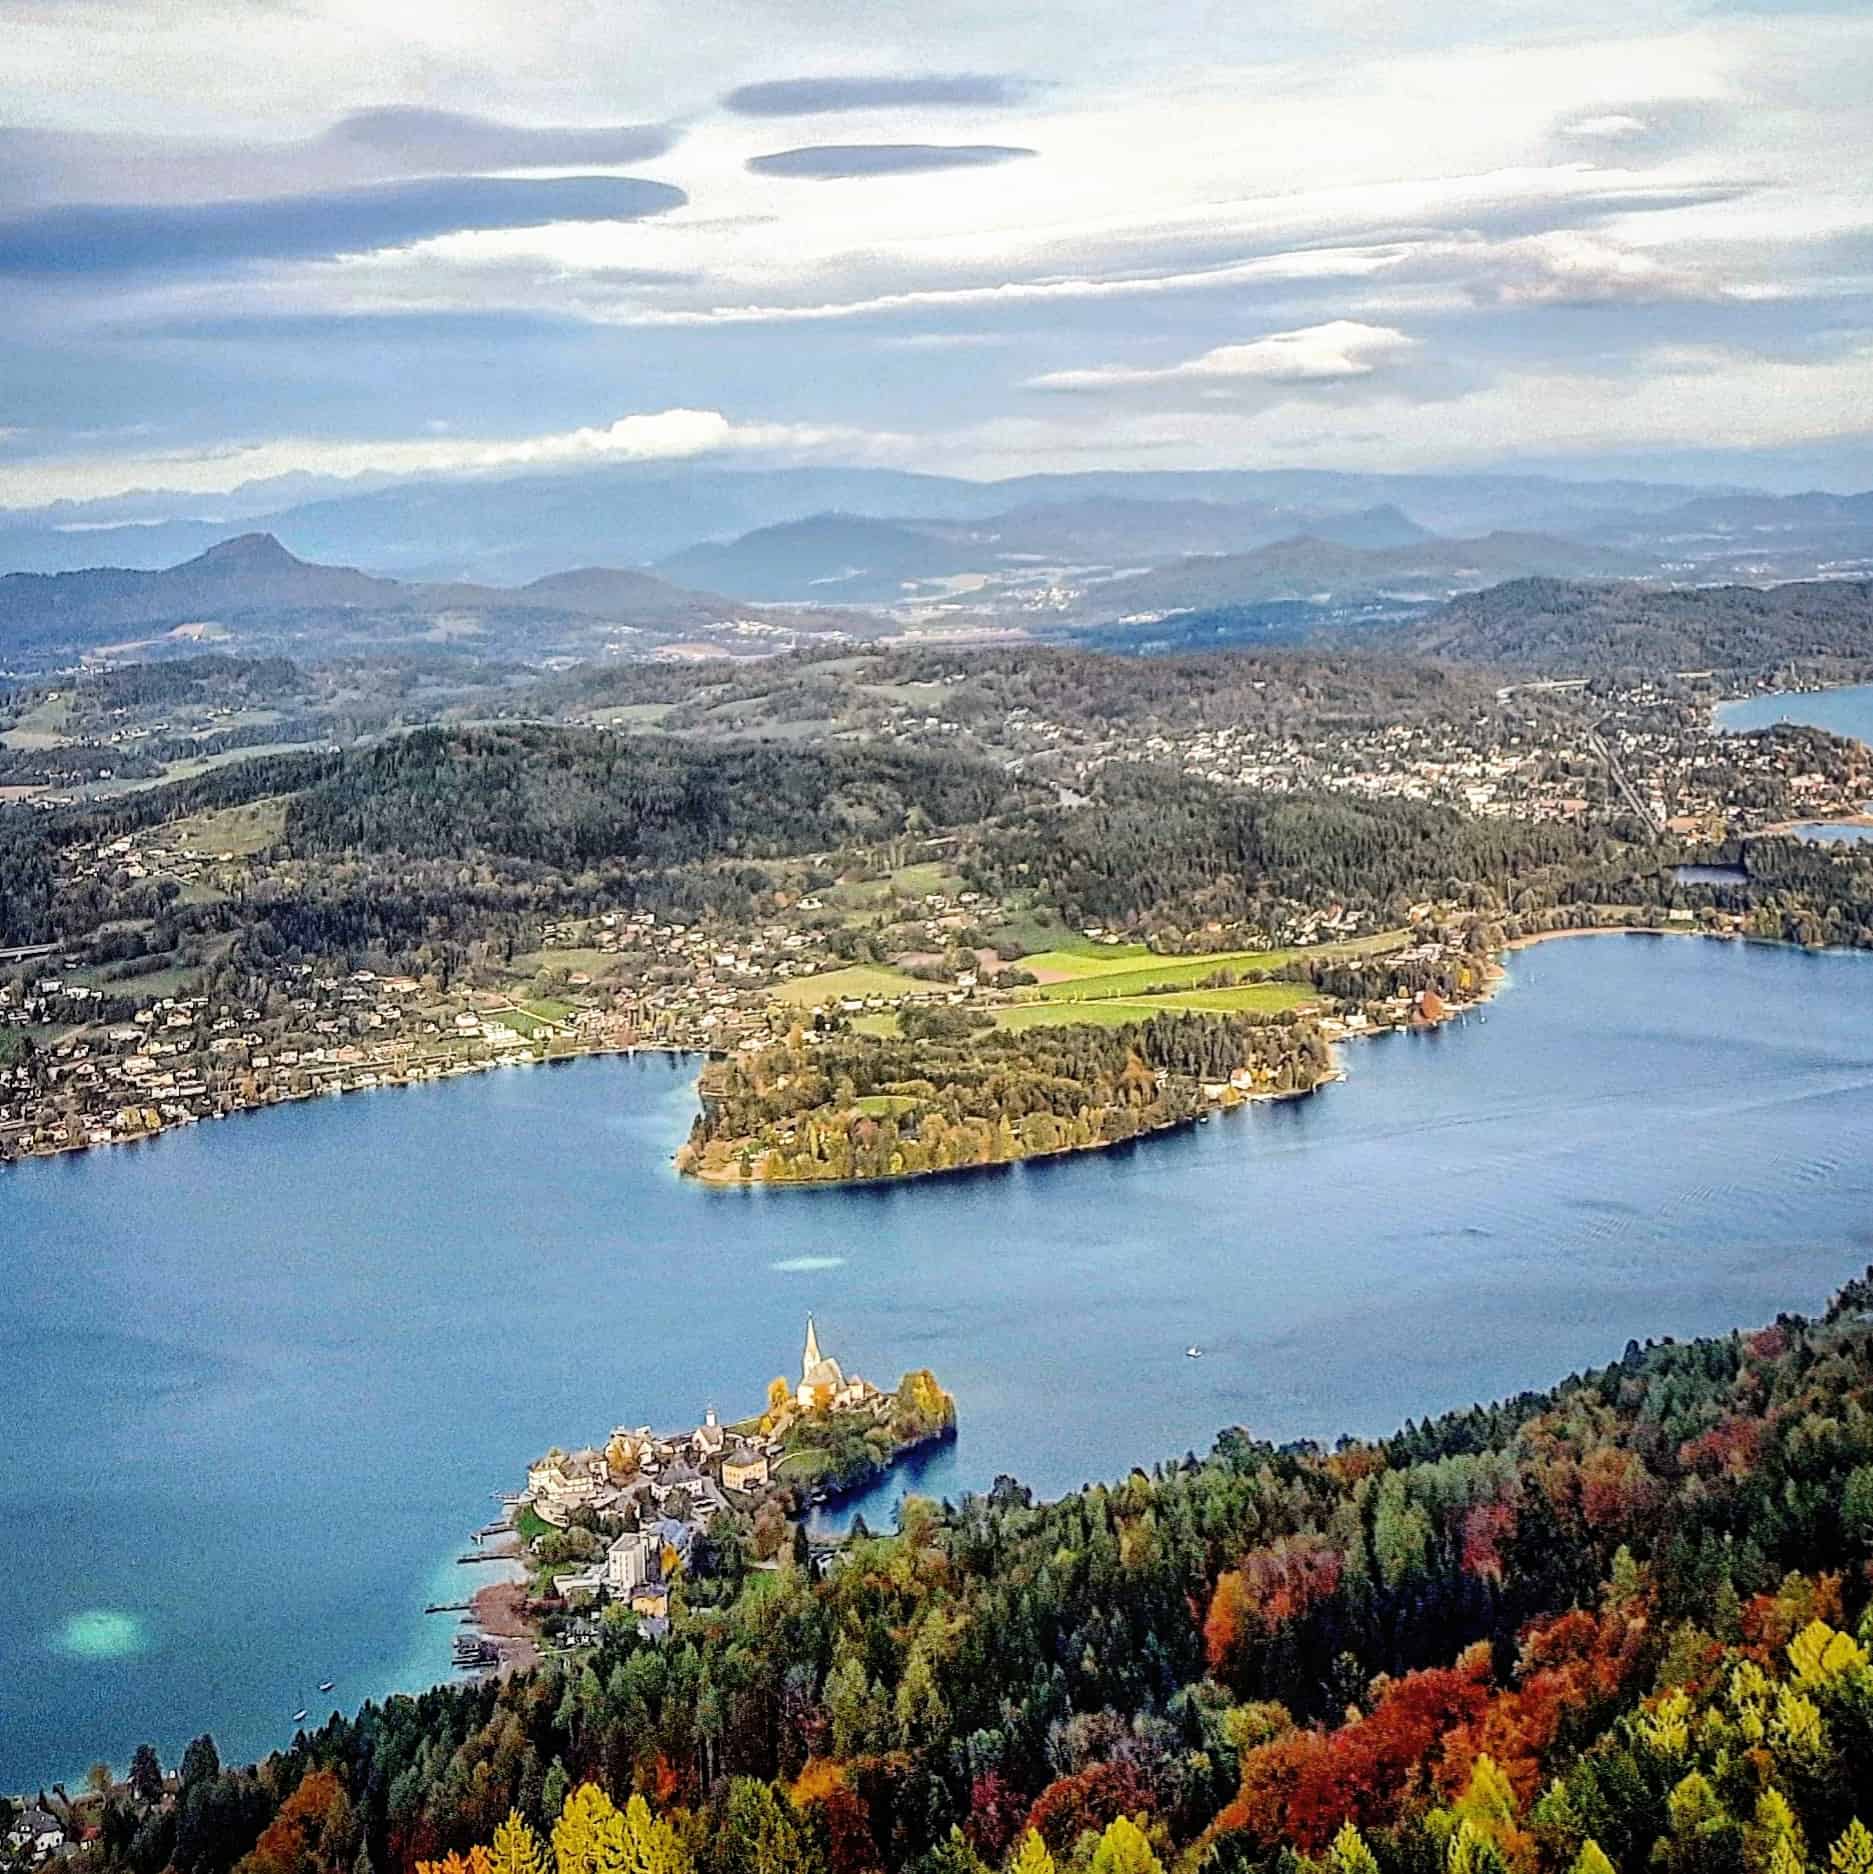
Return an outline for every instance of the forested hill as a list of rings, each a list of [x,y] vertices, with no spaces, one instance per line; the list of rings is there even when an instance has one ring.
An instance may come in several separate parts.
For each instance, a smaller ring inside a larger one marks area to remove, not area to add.
[[[1333,901],[1401,914],[1407,900],[1435,894],[1506,909],[1524,889],[1556,887],[1611,846],[1591,830],[1571,823],[1473,819],[1423,802],[1330,795],[1273,794],[1227,788],[1165,769],[1115,766],[1102,775],[1098,800],[1075,810],[1014,818],[986,838],[979,868],[989,889],[1000,889],[1022,877],[1041,879],[1069,920],[1125,925],[1154,912],[1174,910],[1189,918],[1254,919],[1283,897],[1319,905]]]
[[[1655,674],[1689,670],[1766,671],[1793,663],[1873,662],[1873,580],[1843,580],[1756,587],[1667,588],[1633,584],[1591,584],[1552,579],[1520,579],[1454,599],[1434,614],[1403,629],[1392,645],[1398,652],[1561,675],[1622,671]]]
[[[910,1502],[896,1537],[860,1540],[822,1580],[798,1564],[755,1575],[733,1533],[712,1540],[709,1570],[686,1574],[668,1639],[646,1640],[629,1614],[606,1617],[598,1645],[506,1683],[438,1690],[331,1723],[255,1770],[221,1769],[205,1739],[190,1747],[174,1802],[112,1797],[100,1854],[133,1874],[393,1874],[465,1850],[480,1874],[538,1874],[533,1830],[557,1830],[558,1874],[897,1874],[1050,1874],[1315,1874],[1864,1874],[1873,1861],[1873,1676],[1867,1583],[1873,1524],[1873,1278],[1850,1284],[1821,1321],[1786,1316],[1762,1332],[1640,1350],[1551,1391],[1427,1421],[1380,1442],[1276,1449],[1232,1430],[1212,1452],[1039,1506],[1010,1479],[953,1510]]]
[[[430,859],[496,854],[567,868],[612,859],[649,865],[815,851],[855,839],[882,839],[909,830],[979,821],[1031,791],[988,764],[883,749],[801,748],[744,745],[700,750],[677,743],[540,727],[418,731],[345,758],[330,775],[294,799],[287,815],[287,842],[300,855],[397,854]]]

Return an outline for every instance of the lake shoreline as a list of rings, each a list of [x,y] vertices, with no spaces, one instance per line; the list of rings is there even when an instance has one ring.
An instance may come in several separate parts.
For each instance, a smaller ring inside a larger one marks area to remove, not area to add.
[[[687,1116],[688,1077],[651,1060],[589,1065],[573,1076],[470,1077],[448,1100],[300,1107],[298,1120],[176,1140],[157,1188],[106,1160],[0,1185],[24,1348],[6,1501],[50,1508],[15,1520],[13,1564],[49,1587],[0,1619],[0,1656],[35,1674],[36,1701],[0,1743],[0,1788],[153,1741],[167,1758],[210,1719],[225,1752],[263,1756],[305,1694],[308,1667],[373,1695],[449,1681],[448,1616],[431,1617],[419,1657],[408,1654],[415,1605],[468,1596],[447,1543],[496,1477],[565,1424],[616,1422],[620,1384],[700,1415],[712,1380],[742,1393],[768,1376],[756,1349],[816,1305],[871,1365],[930,1358],[967,1406],[967,1437],[920,1455],[926,1467],[839,1508],[883,1529],[903,1489],[950,1499],[1008,1472],[1045,1498],[1207,1442],[1233,1422],[1273,1439],[1384,1434],[1410,1417],[1503,1396],[1636,1334],[1689,1336],[1800,1304],[1850,1267],[1873,1197],[1873,1169],[1856,1146],[1872,1123],[1873,979],[1840,956],[1743,943],[1551,950],[1477,1034],[1444,1025],[1436,1043],[1357,1056],[1335,1101],[1263,1104],[1137,1153],[1076,1156],[1047,1176],[721,1211],[666,1165]],[[57,1651],[58,1624],[90,1608],[122,1607],[150,1622],[146,1653],[99,1668]],[[207,1452],[231,1501],[265,1501],[200,1605],[199,1504]],[[137,1293],[135,1332],[101,1342],[69,1295]],[[367,1412],[331,1416],[318,1401],[366,1371],[395,1387]],[[1059,1414],[1081,1364],[1052,1350],[1098,1341],[1112,1370]],[[103,1480],[135,1464],[149,1494],[132,1528]],[[470,1308],[509,1295],[493,1338]],[[281,1223],[254,1252],[257,1196]],[[362,1544],[330,1540],[337,1516],[368,1532]],[[228,1682],[233,1633],[249,1680]]]

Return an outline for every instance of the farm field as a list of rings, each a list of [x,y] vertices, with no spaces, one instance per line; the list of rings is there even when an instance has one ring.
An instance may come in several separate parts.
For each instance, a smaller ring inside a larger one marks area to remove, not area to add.
[[[1078,998],[1055,998],[1015,1004],[995,1011],[996,1026],[1016,1031],[1035,1027],[1086,1024],[1112,1026],[1148,1020],[1157,1015],[1194,1012],[1221,1013],[1249,1012],[1276,1013],[1304,1006],[1316,999],[1306,985],[1279,982],[1151,995],[1088,995]]]
[[[1226,952],[1203,956],[1155,957],[1141,946],[1109,946],[1088,957],[1063,949],[1021,959],[1022,967],[1057,979],[1042,982],[1037,993],[1046,1001],[1135,996],[1153,989],[1193,987],[1222,969],[1239,973],[1272,971],[1301,959],[1327,960],[1380,953],[1405,941],[1403,933],[1384,933],[1373,937],[1319,947]]]
[[[779,1000],[795,1007],[812,1008],[847,997],[899,996],[912,992],[927,992],[930,986],[904,972],[886,967],[867,965],[854,965],[842,969],[791,979],[776,986],[774,993]]]

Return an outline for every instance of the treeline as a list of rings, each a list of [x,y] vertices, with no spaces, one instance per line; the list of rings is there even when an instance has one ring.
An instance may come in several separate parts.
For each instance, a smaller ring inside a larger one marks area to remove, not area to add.
[[[795,1036],[751,1056],[736,1056],[710,1075],[683,1159],[685,1167],[719,1177],[732,1171],[780,1183],[913,1176],[1113,1143],[1184,1122],[1203,1108],[1202,1082],[1220,1083],[1244,1069],[1259,1093],[1308,1092],[1332,1070],[1330,1052],[1313,1024],[1290,1015],[1172,1013],[1118,1026],[1073,1025],[1010,1031],[972,1028],[960,1011],[943,1009],[932,1022],[906,1011],[915,1037],[878,1040],[843,1035]]]
[[[1041,1505],[1009,1479],[953,1508],[909,1502],[894,1538],[856,1540],[840,1567],[686,1581],[668,1640],[648,1642],[629,1615],[607,1615],[597,1646],[503,1683],[438,1690],[334,1721],[254,1770],[225,1770],[194,1745],[174,1803],[112,1798],[100,1858],[139,1874],[351,1874],[472,1852],[517,1815],[487,1867],[527,1874],[525,1830],[553,1831],[585,1783],[658,1829],[659,1859],[603,1854],[575,1866],[675,1874],[974,1874],[1038,1852],[1077,1874],[1147,1874],[1157,1865],[1222,1874],[1864,1874],[1873,1841],[1854,1831],[1873,1795],[1873,1681],[1867,1613],[1873,1534],[1873,1271],[1817,1322],[1788,1315],[1760,1333],[1643,1348],[1549,1391],[1412,1424],[1390,1440],[1276,1448],[1230,1431],[1211,1452]]]

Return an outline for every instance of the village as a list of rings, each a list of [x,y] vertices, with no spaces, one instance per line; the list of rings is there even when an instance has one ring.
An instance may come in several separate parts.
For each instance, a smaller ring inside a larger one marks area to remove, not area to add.
[[[695,1576],[802,1565],[820,1571],[836,1563],[840,1540],[809,1541],[800,1515],[809,1507],[877,1480],[904,1454],[955,1431],[955,1404],[927,1370],[906,1375],[895,1391],[884,1391],[822,1350],[814,1317],[808,1314],[797,1380],[775,1379],[761,1413],[724,1425],[712,1406],[691,1430],[659,1434],[646,1425],[615,1427],[601,1445],[551,1450],[528,1467],[524,1488],[506,1497],[503,1523],[489,1532],[518,1544],[488,1552],[515,1557],[525,1582],[477,1596],[471,1628],[457,1643],[457,1663],[471,1670],[509,1662],[515,1640],[531,1645],[530,1632],[490,1635],[490,1612],[522,1613],[508,1628],[543,1629],[565,1645],[590,1635],[592,1614],[610,1608],[630,1610],[645,1638],[667,1635],[674,1596]]]
[[[331,1094],[431,1082],[511,1065],[649,1048],[722,1056],[763,1047],[801,1023],[890,1033],[904,1010],[960,1005],[1023,1024],[1020,956],[985,948],[985,933],[1027,917],[1023,906],[989,902],[957,873],[954,839],[933,835],[908,850],[821,855],[827,884],[775,895],[773,908],[740,922],[688,920],[623,901],[589,915],[546,917],[529,936],[534,949],[462,972],[285,955],[226,987],[230,938],[195,939],[174,954],[141,955],[164,905],[211,905],[268,888],[276,828],[262,806],[60,847],[61,893],[146,910],[144,917],[113,915],[83,939],[0,952],[0,1161],[124,1142],[250,1109]],[[1016,707],[994,731],[1003,757],[1070,789],[1117,762],[1168,765],[1222,785],[1275,793],[1318,789],[1447,805],[1486,818],[1643,823],[1656,838],[1712,844],[1798,820],[1859,818],[1873,782],[1857,756],[1824,764],[1798,739],[1725,734],[1673,688],[1641,683],[1596,698],[1597,721],[1518,690],[1472,719],[1357,726],[1312,743],[1247,723],[1110,738]],[[1313,950],[1385,935],[1359,906],[1282,903],[1258,930],[1207,928],[1171,947],[1190,951]],[[1395,991],[1320,1012],[1333,1040],[1423,1017]],[[1452,950],[1461,906],[1415,904],[1395,943]],[[905,741],[968,739],[937,702],[886,728]],[[1734,913],[1672,906],[1666,926],[1742,932]],[[1091,929],[1068,936],[1110,947],[1122,934]]]

